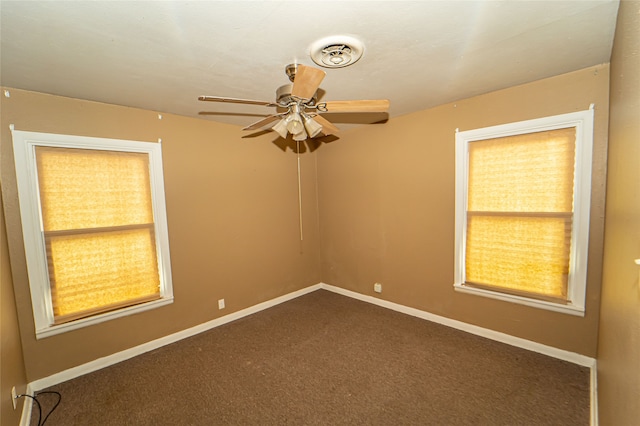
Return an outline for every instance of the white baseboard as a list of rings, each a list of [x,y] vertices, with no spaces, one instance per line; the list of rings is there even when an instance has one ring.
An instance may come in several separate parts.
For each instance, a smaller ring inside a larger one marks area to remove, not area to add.
[[[30,383],[31,389],[35,392],[104,368],[145,353],[176,342],[233,321],[269,308],[322,288],[322,284],[317,284],[250,307],[190,328],[149,342],[69,369],[35,381]]]
[[[320,289],[326,290],[426,320],[430,321],[493,340],[539,353],[587,367],[591,368],[591,426],[598,426],[597,397],[597,377],[596,360],[590,357],[545,345],[492,330],[437,315],[431,313],[337,287],[324,283],[319,283],[213,320],[141,345],[92,361],[32,382],[27,386],[27,393],[32,395],[38,391],[101,369],[161,347],[195,335],[233,321],[269,308]],[[24,404],[20,425],[27,426],[30,422],[32,403],[30,397]]]
[[[24,397],[25,400],[23,404],[21,417],[19,425],[22,426],[29,426],[31,423],[31,416],[33,404],[33,400],[28,397]],[[28,384],[25,391],[26,395],[34,396],[34,392],[30,384]]]
[[[590,426],[598,426],[597,391],[597,374],[596,359],[572,352],[545,345],[492,330],[444,317],[377,298],[330,285],[321,282],[321,288],[333,292],[409,315],[430,321],[513,346],[518,347],[590,368]]]
[[[431,313],[355,292],[327,284],[321,283],[323,289],[347,296],[416,317],[440,324],[486,338],[529,350],[574,363],[582,366],[591,367],[595,364],[595,359],[579,354],[556,348],[481,327],[437,315]]]
[[[590,415],[590,426],[599,426],[598,400],[597,372],[597,361],[595,361],[590,371]]]

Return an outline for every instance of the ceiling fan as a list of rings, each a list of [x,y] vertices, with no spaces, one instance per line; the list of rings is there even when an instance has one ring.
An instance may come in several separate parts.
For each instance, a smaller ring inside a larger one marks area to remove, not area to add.
[[[277,108],[277,112],[246,127],[242,130],[255,130],[263,128],[273,130],[285,139],[290,132],[294,141],[301,141],[321,135],[330,135],[340,132],[338,128],[320,114],[322,113],[381,112],[388,112],[389,100],[353,100],[318,102],[317,91],[326,73],[320,69],[300,64],[288,64],[285,71],[292,83],[281,86],[276,91],[276,101],[272,102],[213,96],[199,96],[199,101],[222,102],[257,105]]]

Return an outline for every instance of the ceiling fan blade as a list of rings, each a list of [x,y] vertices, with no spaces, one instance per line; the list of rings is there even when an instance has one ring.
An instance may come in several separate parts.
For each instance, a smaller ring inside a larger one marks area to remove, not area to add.
[[[274,114],[269,116],[250,125],[242,129],[243,130],[254,130],[259,129],[266,126],[266,125],[271,123],[282,118],[282,115],[278,114]]]
[[[326,119],[320,115],[316,115],[312,118],[317,122],[322,125],[322,133],[326,135],[332,135],[338,133],[340,130],[330,122]]]
[[[279,106],[276,103],[263,101],[232,98],[212,96],[199,96],[197,99],[201,101],[220,102],[234,103],[247,104],[275,107]]]
[[[390,103],[389,100],[349,100],[345,101],[331,101],[320,103],[318,105],[318,111],[323,112],[384,112],[388,111]]]
[[[293,83],[291,95],[303,99],[311,99],[319,87],[326,74],[325,72],[319,69],[298,64]]]

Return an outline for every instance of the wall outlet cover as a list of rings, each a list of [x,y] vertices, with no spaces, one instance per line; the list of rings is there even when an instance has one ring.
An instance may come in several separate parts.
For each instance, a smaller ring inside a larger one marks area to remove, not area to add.
[[[17,406],[17,395],[15,386],[13,386],[11,390],[11,394],[13,409],[15,410]]]

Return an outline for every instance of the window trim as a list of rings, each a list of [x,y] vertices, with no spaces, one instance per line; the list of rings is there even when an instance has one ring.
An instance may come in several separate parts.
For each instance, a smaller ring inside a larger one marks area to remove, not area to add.
[[[173,303],[173,293],[170,260],[162,159],[162,148],[160,143],[134,141],[22,131],[12,129],[12,134],[21,220],[36,334],[37,339],[96,324],[113,319],[145,311]],[[48,272],[39,190],[35,150],[36,146],[145,153],[149,156],[149,170],[156,239],[156,247],[160,280],[160,299],[134,305],[65,323],[54,325],[54,320]]]
[[[582,111],[517,122],[464,131],[456,130],[455,141],[455,163],[456,167],[455,180],[455,241],[454,286],[455,291],[477,295],[578,316],[584,316],[585,310],[589,240],[593,138],[594,109],[592,104],[590,109]],[[559,303],[469,286],[465,284],[465,272],[467,209],[468,195],[467,191],[469,162],[468,153],[469,143],[475,141],[557,129],[568,127],[576,127],[576,155],[574,177],[574,200],[573,229],[571,241],[570,270],[568,285],[568,303]]]

